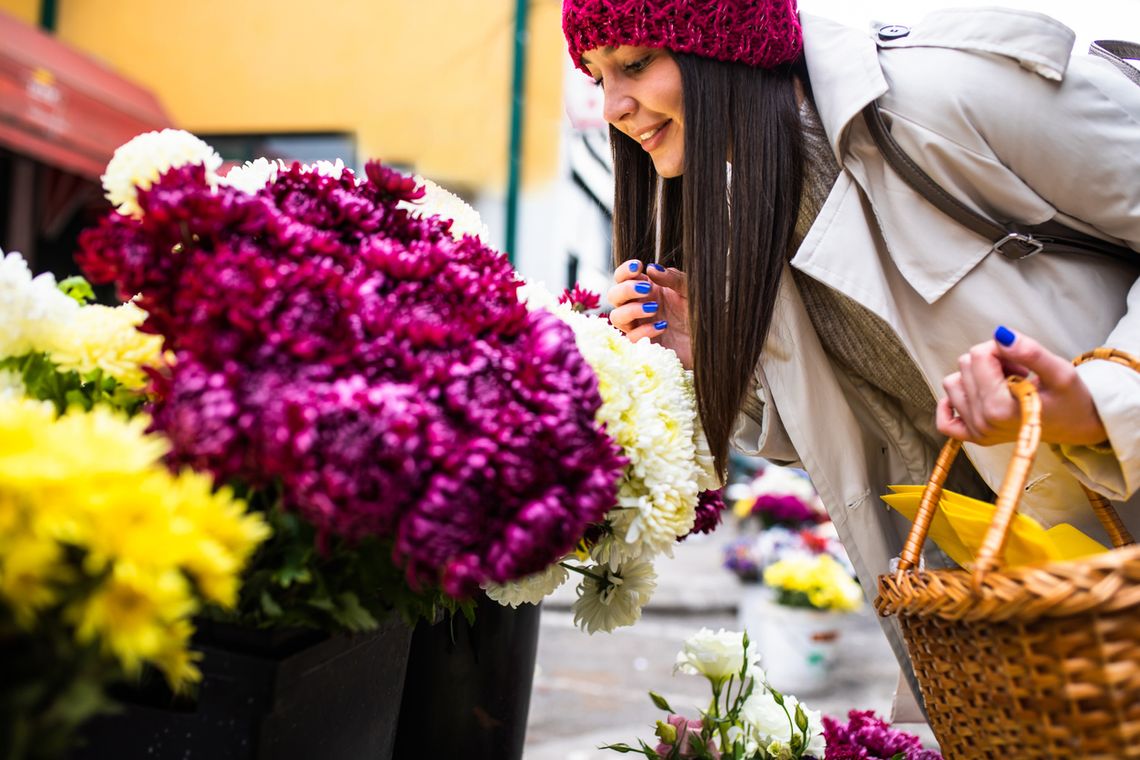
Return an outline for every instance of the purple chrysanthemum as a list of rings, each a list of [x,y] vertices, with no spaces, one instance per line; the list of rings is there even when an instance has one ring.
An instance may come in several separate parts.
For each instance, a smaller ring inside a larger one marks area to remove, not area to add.
[[[848,714],[848,723],[842,724],[827,715],[823,717],[826,751],[825,760],[889,760],[899,755],[908,760],[943,760],[938,752],[924,749],[918,737],[893,729],[884,721],[876,717],[875,712],[851,710]]]
[[[699,499],[696,509],[696,515],[693,527],[690,532],[678,538],[678,542],[682,542],[689,536],[695,534],[710,534],[720,525],[726,505],[723,499],[723,489],[703,490],[699,495]]]
[[[112,214],[81,236],[79,261],[94,283],[113,282],[149,313],[145,329],[161,334],[176,358],[168,374],[155,379],[154,426],[172,439],[171,461],[255,486],[277,481],[284,486],[284,505],[312,522],[322,534],[352,541],[369,535],[393,540],[395,560],[414,589],[439,586],[454,596],[464,597],[486,582],[501,583],[540,571],[572,549],[588,525],[600,521],[616,499],[616,488],[624,463],[615,444],[594,422],[601,400],[593,372],[576,349],[571,330],[551,314],[527,312],[516,296],[519,283],[507,260],[472,237],[452,238],[448,220],[414,215],[397,204],[423,195],[415,181],[373,161],[360,185],[350,171],[333,177],[294,165],[254,196],[227,186],[211,187],[201,166],[174,168],[139,196],[142,218]]]

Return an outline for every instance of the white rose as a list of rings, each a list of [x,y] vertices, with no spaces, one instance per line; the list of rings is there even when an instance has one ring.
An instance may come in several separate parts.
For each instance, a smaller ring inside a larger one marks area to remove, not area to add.
[[[674,670],[696,675],[704,675],[714,682],[724,680],[739,674],[744,666],[746,653],[744,649],[742,633],[721,629],[715,633],[709,629],[703,628],[685,641],[682,651],[678,653]]]

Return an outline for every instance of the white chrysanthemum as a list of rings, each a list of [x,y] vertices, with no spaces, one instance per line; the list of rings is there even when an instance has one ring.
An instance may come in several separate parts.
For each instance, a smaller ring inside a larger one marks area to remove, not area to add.
[[[610,632],[619,627],[631,625],[640,619],[642,607],[648,602],[656,585],[656,575],[651,562],[632,560],[616,568],[600,565],[591,566],[585,569],[592,575],[583,578],[577,589],[578,598],[572,606],[575,624],[591,634],[599,631]]]
[[[516,608],[522,604],[538,604],[546,596],[562,585],[568,577],[568,572],[562,565],[555,563],[544,571],[506,584],[485,584],[483,587],[488,597],[502,605]]]
[[[596,417],[630,462],[619,486],[618,503],[607,518],[614,538],[597,546],[593,559],[615,565],[627,559],[671,552],[674,542],[692,528],[700,490],[718,485],[698,418],[692,373],[685,370],[673,352],[647,340],[632,343],[607,321],[575,312],[567,305],[560,305],[542,287],[531,284],[522,289],[521,296],[531,308],[547,308],[570,325],[575,334],[577,346],[597,376],[603,404]]]
[[[477,211],[459,197],[430,180],[417,175],[415,179],[417,183],[423,186],[425,193],[422,199],[414,202],[401,201],[398,206],[422,216],[436,216],[452,220],[450,231],[454,238],[459,239],[464,235],[470,235],[478,238],[486,245],[489,240],[489,231]]]
[[[302,174],[314,173],[323,176],[340,179],[346,170],[346,166],[340,158],[332,162],[324,160],[319,160],[309,164],[304,164],[301,168]]]
[[[128,388],[135,389],[143,387],[148,379],[142,367],[158,365],[161,356],[163,340],[161,336],[142,332],[137,329],[146,319],[147,314],[132,302],[115,307],[94,304],[83,307],[68,322],[56,322],[45,326],[41,350],[45,350],[63,371],[74,370],[83,374],[99,369]]]
[[[22,399],[26,393],[26,389],[19,374],[10,370],[0,370],[0,400]]]
[[[247,161],[242,166],[234,167],[221,179],[222,183],[229,186],[252,195],[276,180],[279,171],[285,170],[284,164],[279,160],[272,161],[262,157],[252,161]]]
[[[707,628],[702,628],[686,640],[675,661],[674,670],[693,675],[702,675],[714,681],[721,681],[739,675],[747,659],[750,670],[758,662],[759,656],[755,643],[750,642],[746,652],[744,645],[743,632],[721,629],[715,632]]]
[[[777,703],[772,692],[759,685],[741,707],[740,717],[745,730],[746,742],[746,753],[750,755],[763,748],[773,757],[792,757],[791,743],[797,704],[801,707],[807,720],[808,746],[806,754],[822,758],[825,748],[820,711],[811,710],[800,704],[795,696],[783,695],[784,706]]]
[[[205,166],[208,177],[216,180],[216,172],[223,162],[221,158],[206,142],[184,130],[165,129],[141,134],[117,148],[101,179],[107,197],[121,214],[138,216],[142,214],[137,202],[139,189],[148,189],[168,169],[199,163]]]
[[[17,253],[5,254],[0,250],[0,358],[19,356],[44,350],[45,333],[71,321],[80,307],[77,302],[60,291],[53,275],[45,272],[33,278],[25,260]]]

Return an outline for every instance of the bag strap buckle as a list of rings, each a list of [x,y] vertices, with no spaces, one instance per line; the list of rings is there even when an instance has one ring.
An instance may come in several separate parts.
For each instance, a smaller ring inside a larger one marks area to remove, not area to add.
[[[1006,258],[1015,261],[1024,259],[1041,252],[1045,245],[1039,240],[1030,235],[1015,232],[1011,232],[1001,239],[994,243],[992,249]]]

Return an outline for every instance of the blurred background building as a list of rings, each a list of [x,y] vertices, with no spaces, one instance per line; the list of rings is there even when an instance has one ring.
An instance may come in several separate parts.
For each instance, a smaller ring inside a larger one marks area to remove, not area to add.
[[[232,163],[263,156],[303,161],[340,159],[358,170],[369,157],[427,176],[463,196],[482,213],[496,247],[507,250],[524,275],[557,290],[576,281],[603,293],[609,282],[612,196],[608,134],[601,116],[601,91],[570,65],[560,31],[561,0],[336,0],[197,0],[193,3],[146,0],[0,0],[0,248],[23,251],[37,269],[69,274],[76,234],[106,208],[97,179],[115,147],[139,132],[173,125],[201,135]],[[1001,0],[1002,4],[1050,13],[1077,30],[1079,50],[1096,36],[1140,37],[1140,0]],[[993,0],[800,0],[801,9],[854,25],[917,22],[928,10],[947,5],[987,4]]]
[[[318,3],[307,0],[199,0],[191,4],[140,0],[0,0],[0,248],[23,251],[37,268],[67,273],[76,233],[104,209],[97,180],[114,148],[140,131],[174,125],[205,138],[229,161],[238,163],[260,156],[304,161],[340,159],[357,170],[371,157],[430,178],[466,198],[482,213],[497,247],[505,249],[508,195],[517,196],[517,233],[512,257],[523,273],[556,289],[581,279],[599,288],[608,280],[609,204],[608,146],[604,134],[579,106],[574,126],[603,136],[582,156],[587,143],[569,137],[574,130],[563,104],[564,81],[570,78],[560,28],[561,0],[431,0],[416,3],[351,0]],[[515,55],[523,51],[522,87],[516,86]],[[517,180],[511,183],[511,148],[516,149]],[[585,77],[577,75],[579,91],[594,89]],[[576,101],[588,108],[590,92]]]

